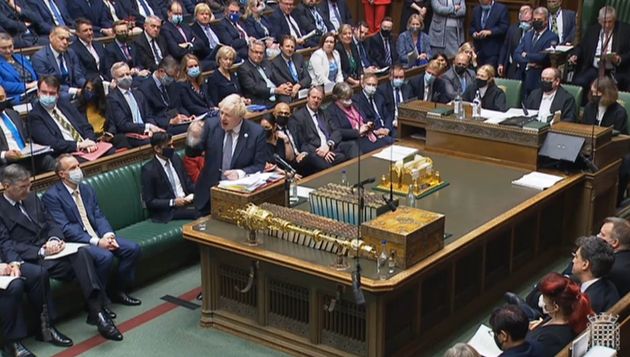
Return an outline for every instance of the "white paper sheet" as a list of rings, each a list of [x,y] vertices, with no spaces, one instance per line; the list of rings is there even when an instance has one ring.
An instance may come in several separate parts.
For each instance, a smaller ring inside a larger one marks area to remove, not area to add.
[[[543,190],[552,186],[563,179],[563,177],[559,176],[542,173],[540,172],[535,171],[524,175],[517,180],[512,181],[513,184],[520,186],[541,190]]]
[[[514,117],[523,116],[524,114],[522,108],[511,108],[506,112],[495,111],[483,109],[481,111],[481,115],[483,118],[487,118],[483,123],[493,124],[497,124],[506,119]],[[528,109],[528,116],[536,116],[538,112],[537,110],[532,110]]]
[[[418,149],[399,145],[393,145],[383,149],[379,152],[373,155],[373,157],[385,160],[394,162],[402,160],[405,158],[418,152]]]
[[[78,249],[84,246],[85,246],[89,245],[84,243],[66,242],[64,250],[56,254],[47,256],[43,259],[48,260],[53,260],[57,259],[74,254],[78,251]]]
[[[303,186],[298,186],[297,189],[297,196],[300,197],[308,199],[311,192],[314,191],[314,188],[307,187]]]
[[[490,357],[495,357],[499,356],[502,352],[496,345],[493,338],[491,334],[491,330],[487,325],[481,324],[475,334],[467,343],[476,350],[481,356]]]
[[[5,290],[12,281],[18,278],[19,277],[11,276],[0,276],[0,290]]]

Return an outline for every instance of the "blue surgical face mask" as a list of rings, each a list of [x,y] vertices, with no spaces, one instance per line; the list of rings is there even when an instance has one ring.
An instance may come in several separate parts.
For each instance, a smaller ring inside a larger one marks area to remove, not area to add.
[[[528,32],[531,28],[531,24],[528,22],[520,22],[519,27],[521,29],[526,32],[527,30]]]
[[[172,83],[174,82],[174,78],[170,76],[167,75],[162,78],[161,78],[160,82],[161,82],[163,86],[168,86]]]
[[[404,79],[400,79],[396,78],[397,79],[393,79],[392,84],[394,88],[400,88],[404,83]]]
[[[424,78],[425,82],[428,84],[434,83],[433,82],[435,78],[432,74],[428,73],[425,73]]]
[[[55,107],[57,100],[57,96],[47,95],[40,95],[39,97],[39,101],[43,107],[44,106],[47,109],[51,109]]]
[[[239,13],[232,13],[229,15],[229,19],[234,23],[238,22],[240,18],[241,14]]]
[[[486,10],[486,11],[491,9],[492,5],[490,4],[488,5],[480,5],[480,6],[482,10]]]
[[[196,67],[192,67],[188,69],[187,68],[187,72],[188,76],[189,76],[193,78],[197,78],[201,73],[200,69],[197,65]]]
[[[182,23],[183,21],[183,16],[181,15],[172,15],[172,20],[170,21],[176,25],[178,25]]]

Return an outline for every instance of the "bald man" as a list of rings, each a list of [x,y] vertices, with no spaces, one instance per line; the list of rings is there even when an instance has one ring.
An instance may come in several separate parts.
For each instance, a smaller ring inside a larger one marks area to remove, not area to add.
[[[469,85],[474,84],[475,80],[475,72],[470,67],[470,57],[464,52],[460,52],[455,57],[453,61],[453,66],[441,77],[444,82],[446,93],[450,101],[456,97],[457,93],[463,94]]]

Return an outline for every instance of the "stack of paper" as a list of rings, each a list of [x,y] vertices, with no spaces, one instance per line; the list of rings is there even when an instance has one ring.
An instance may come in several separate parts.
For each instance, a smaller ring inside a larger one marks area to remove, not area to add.
[[[393,145],[383,149],[383,150],[373,156],[373,157],[394,162],[402,160],[405,158],[418,152],[418,149],[399,145]]]
[[[8,286],[13,280],[17,279],[17,277],[13,276],[0,276],[0,290],[6,290],[6,289]]]
[[[492,332],[488,326],[481,324],[478,329],[474,336],[468,341],[468,345],[474,348],[481,356],[488,357],[494,357],[499,356],[502,352],[497,346],[491,334]]]
[[[539,172],[535,171],[524,175],[517,180],[512,181],[513,184],[534,189],[543,190],[552,186],[563,179],[563,177],[554,175],[546,174]]]
[[[483,109],[481,111],[481,117],[486,119],[484,123],[494,124],[498,124],[504,120],[510,118],[515,117],[524,116],[523,110],[520,108],[511,108],[505,112],[495,111]],[[538,112],[537,110],[528,110],[528,116],[536,116]]]
[[[282,175],[273,171],[268,173],[257,173],[249,175],[237,180],[224,180],[220,181],[218,187],[221,188],[235,191],[246,192],[250,193],[254,191],[267,183],[278,179],[282,177]]]
[[[79,248],[90,245],[89,244],[72,242],[65,242],[65,248],[60,252],[56,254],[47,256],[43,259],[48,260],[53,260],[74,254],[78,251]]]

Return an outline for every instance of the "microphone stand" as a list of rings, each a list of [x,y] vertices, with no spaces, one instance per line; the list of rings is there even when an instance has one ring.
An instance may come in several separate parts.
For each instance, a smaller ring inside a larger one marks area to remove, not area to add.
[[[283,159],[279,155],[274,153],[273,157],[276,163],[281,166],[286,173],[286,177],[284,181],[284,186],[285,196],[287,207],[291,207],[291,191],[290,193],[292,183],[295,178],[296,170],[287,162]]]
[[[361,289],[361,267],[359,259],[359,244],[357,244],[354,258],[355,264],[355,270],[352,274],[352,286],[356,304],[361,305],[365,304],[365,297]],[[365,204],[363,195],[365,182],[361,180],[361,153],[359,153],[357,163],[358,165],[357,184],[352,187],[357,187],[358,201],[357,237],[357,241],[361,241],[361,233],[360,229],[362,223],[364,207]],[[359,144],[357,138],[357,146]]]
[[[393,195],[393,143],[390,147],[389,174],[390,178],[389,193],[389,200],[383,193],[382,197],[384,201],[392,212],[396,211],[397,207],[396,203],[394,202]]]

